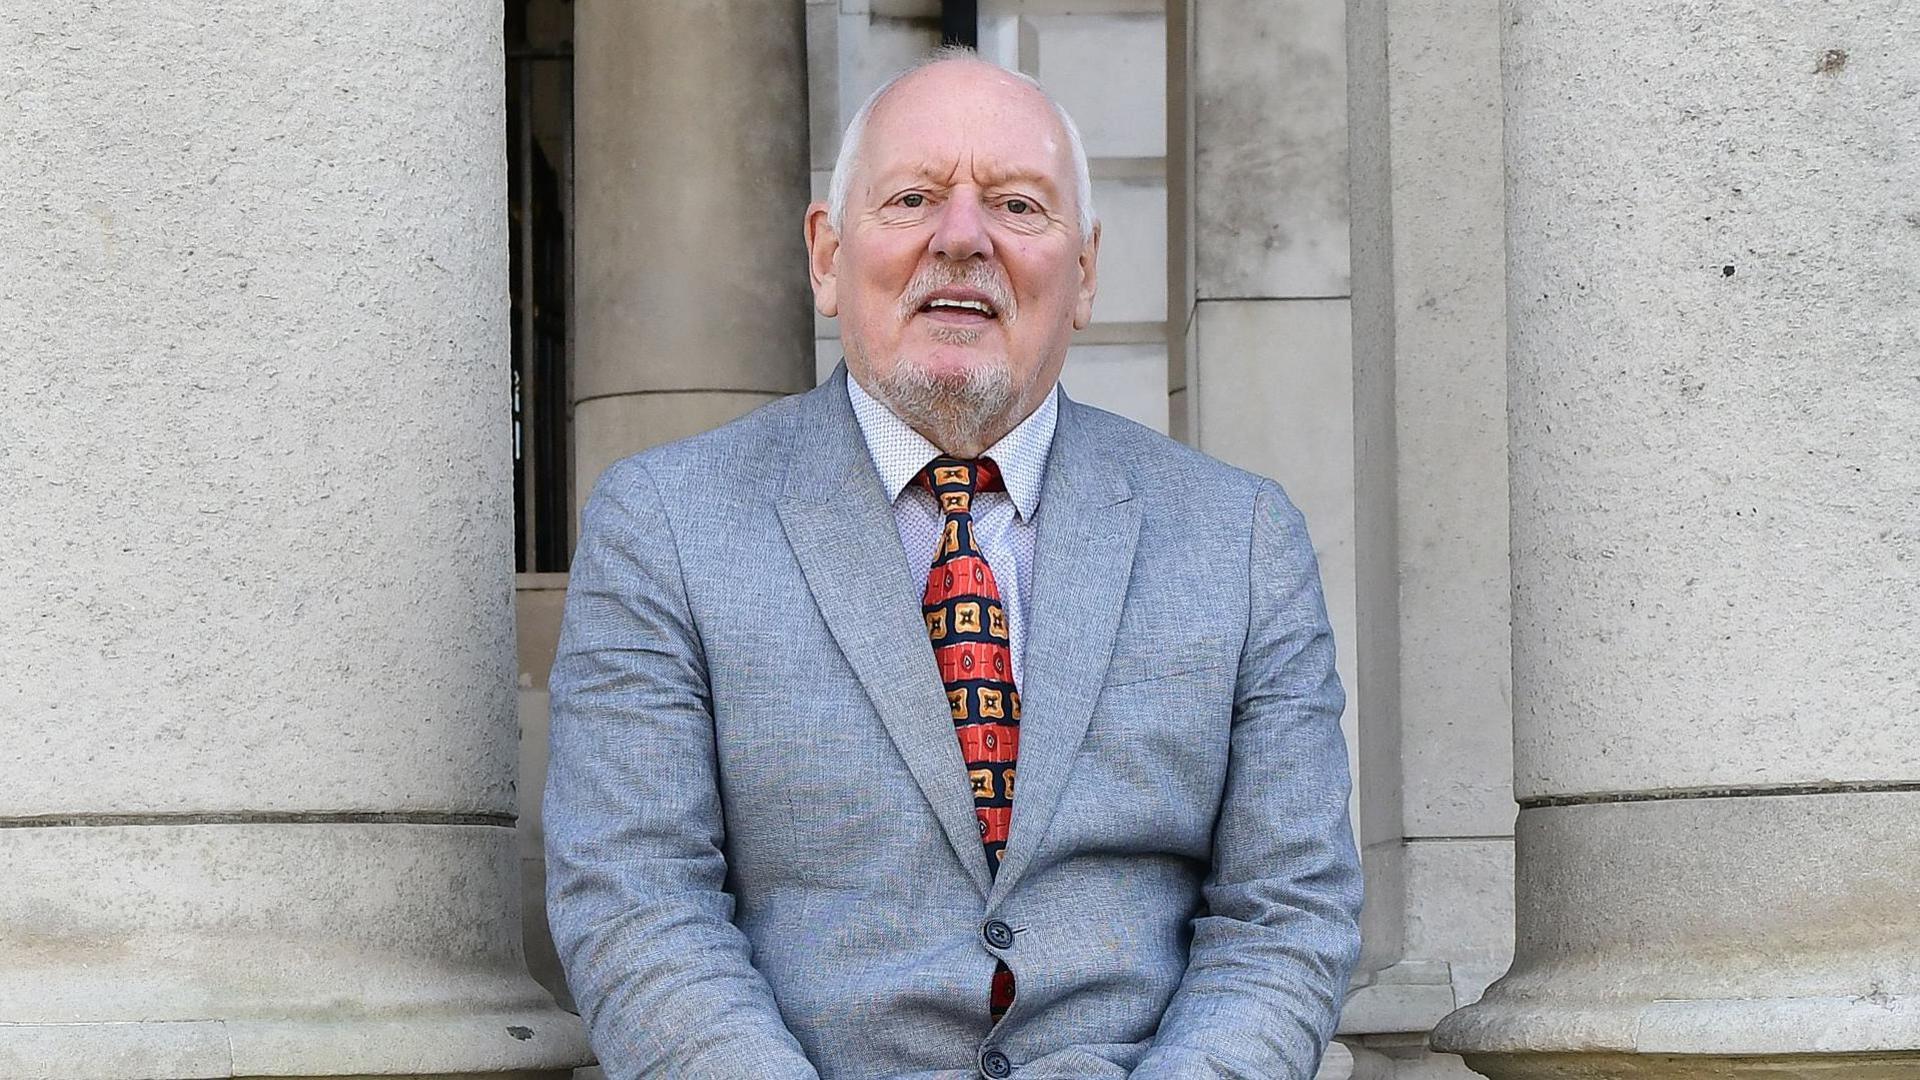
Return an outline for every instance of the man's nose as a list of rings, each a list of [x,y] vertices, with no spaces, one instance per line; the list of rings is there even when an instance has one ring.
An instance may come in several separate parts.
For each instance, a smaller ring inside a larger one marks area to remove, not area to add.
[[[942,204],[930,244],[931,251],[950,260],[961,261],[977,256],[990,257],[993,251],[985,210],[977,199],[956,193]]]

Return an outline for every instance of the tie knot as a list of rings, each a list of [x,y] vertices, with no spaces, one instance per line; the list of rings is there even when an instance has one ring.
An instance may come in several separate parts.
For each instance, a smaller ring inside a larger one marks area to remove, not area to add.
[[[998,468],[990,458],[960,459],[942,456],[934,459],[925,466],[917,478],[922,485],[937,496],[954,493],[976,494],[980,492],[1004,490],[1004,483]]]

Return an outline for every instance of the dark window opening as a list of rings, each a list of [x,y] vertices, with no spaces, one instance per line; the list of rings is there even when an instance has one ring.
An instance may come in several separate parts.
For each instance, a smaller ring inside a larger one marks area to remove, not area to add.
[[[941,0],[942,45],[958,45],[977,49],[979,44],[978,0]]]
[[[511,384],[517,572],[563,572],[571,555],[572,469],[569,434],[571,413],[569,374],[572,320],[572,0],[505,0],[506,94],[511,315]]]

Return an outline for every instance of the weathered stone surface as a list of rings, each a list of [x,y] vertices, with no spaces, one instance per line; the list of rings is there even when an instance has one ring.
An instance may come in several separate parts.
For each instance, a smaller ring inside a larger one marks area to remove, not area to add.
[[[1457,1057],[1428,1052],[1423,1036],[1436,1020],[1474,998],[1507,967],[1512,955],[1512,795],[1509,619],[1504,251],[1498,1],[1460,0],[1415,5],[1357,0],[1347,5],[1353,200],[1357,637],[1360,820],[1367,884],[1361,975],[1341,1021],[1365,1075],[1424,1080],[1468,1075]]]
[[[1362,1037],[1349,1040],[1355,1060],[1354,1080],[1473,1080],[1476,1075],[1457,1056],[1432,1053],[1419,1038]]]
[[[1409,958],[1446,961],[1448,982],[1459,1005],[1476,1000],[1509,963],[1513,946],[1515,913],[1513,896],[1514,842],[1503,837],[1410,841],[1405,847],[1404,947]]]
[[[741,412],[707,399],[757,403],[813,386],[811,303],[801,222],[810,187],[805,6],[769,0],[706,7],[593,0],[576,6],[578,344],[574,377],[577,498],[583,501],[600,471],[619,457],[708,428]]]
[[[270,810],[511,811],[512,789],[509,569],[508,432],[504,424],[505,254],[498,19],[456,4],[277,3],[269,17],[254,9],[195,5],[160,18],[146,4],[88,9],[24,0],[0,18],[0,53],[37,59],[0,68],[9,149],[0,259],[10,294],[0,326],[0,370],[9,389],[0,447],[1,652],[7,682],[0,729],[12,764],[0,766],[0,816]]]
[[[1201,298],[1338,297],[1349,293],[1347,161],[1346,54],[1343,5],[1312,0],[1211,0],[1193,5],[1193,69],[1184,76],[1192,98],[1196,292]]]
[[[839,68],[839,105],[833,143],[837,154],[839,133],[865,99],[885,81],[909,67],[940,44],[940,27],[937,7],[918,13],[887,12],[843,5],[836,36]]]
[[[520,693],[520,774],[527,779],[521,785],[519,816],[515,826],[517,859],[519,867],[520,925],[527,970],[565,1008],[576,1009],[552,937],[545,908],[546,884],[542,798],[549,760],[550,698],[543,681],[539,690],[523,689]]]
[[[0,70],[8,127],[8,214],[0,217],[0,279],[9,282],[0,353],[10,397],[0,449],[0,547],[13,558],[0,583],[0,826],[0,1076],[90,1080],[311,1075],[536,1076],[586,1059],[578,1021],[558,1010],[522,967],[512,830],[514,767],[504,171],[499,10],[465,4],[287,0],[269,5],[58,5],[28,0],[0,17],[0,54],[35,58]]]
[[[1226,461],[1279,480],[1308,515],[1320,559],[1348,566],[1345,577],[1351,582],[1352,522],[1352,384],[1349,307],[1345,299],[1201,303],[1198,312],[1200,448]]]
[[[1920,680],[1915,679],[1914,643],[1920,640],[1920,532],[1913,513],[1920,468],[1912,434],[1920,429],[1920,233],[1913,194],[1920,153],[1920,10],[1901,0],[1782,6],[1749,0],[1704,9],[1534,0],[1516,5],[1508,37],[1516,680],[1520,722],[1516,768],[1520,796],[1920,779]]]
[[[1313,1080],[1352,1080],[1356,1076],[1354,1056],[1348,1048],[1335,1041],[1327,1047],[1320,1066]]]
[[[530,691],[544,692],[556,652],[568,581],[566,573],[516,573],[514,588],[518,683],[524,709],[525,693]]]
[[[1891,792],[1657,801],[1545,808],[1523,811],[1518,838],[1519,954],[1512,972],[1485,999],[1495,1008],[1529,1007],[1543,991],[1584,1001],[1580,1024],[1596,1049],[1747,1054],[1847,1047],[1842,1031],[1853,1027],[1874,1041],[1857,1051],[1920,1044],[1920,912],[1910,899],[1920,887],[1920,865],[1909,839],[1920,830],[1920,795]],[[1467,1013],[1456,1031],[1486,1025]],[[1755,1015],[1742,1020],[1740,1002],[1751,1002]]]
[[[1394,565],[1378,587],[1396,590],[1401,823],[1408,837],[1480,837],[1510,835],[1513,828],[1505,335],[1505,297],[1498,0],[1445,0],[1433,3],[1384,6],[1386,129],[1355,123],[1356,133],[1388,141],[1391,291],[1356,299],[1356,326],[1367,303],[1391,306],[1391,377]],[[1356,365],[1379,363],[1356,339]]]

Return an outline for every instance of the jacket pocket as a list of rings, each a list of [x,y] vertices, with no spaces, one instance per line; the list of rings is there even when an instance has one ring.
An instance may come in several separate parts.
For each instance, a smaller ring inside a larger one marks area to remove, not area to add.
[[[1104,684],[1109,688],[1168,678],[1221,667],[1228,663],[1224,643],[1217,637],[1178,644],[1168,649],[1133,651],[1115,654],[1109,665]]]

